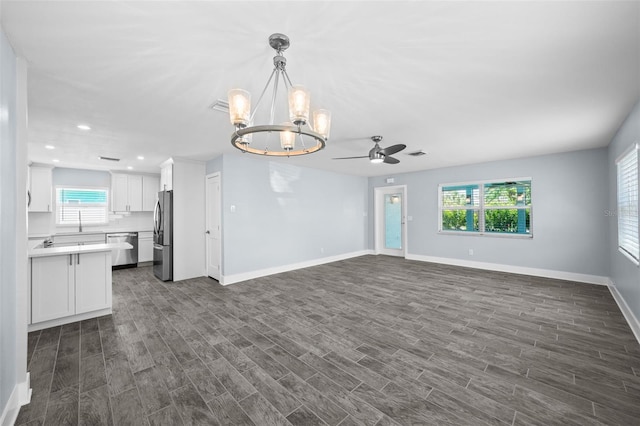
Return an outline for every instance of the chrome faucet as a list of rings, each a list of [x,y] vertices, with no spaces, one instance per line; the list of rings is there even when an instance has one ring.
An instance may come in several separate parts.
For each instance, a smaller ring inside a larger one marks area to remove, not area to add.
[[[81,215],[81,211],[78,211],[79,221],[79,232],[82,232],[82,224]]]

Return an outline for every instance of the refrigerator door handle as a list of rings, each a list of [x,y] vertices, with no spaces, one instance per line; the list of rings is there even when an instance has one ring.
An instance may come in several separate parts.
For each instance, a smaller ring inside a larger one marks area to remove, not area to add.
[[[154,234],[158,235],[160,230],[161,224],[161,216],[160,205],[160,201],[158,200],[154,208]]]

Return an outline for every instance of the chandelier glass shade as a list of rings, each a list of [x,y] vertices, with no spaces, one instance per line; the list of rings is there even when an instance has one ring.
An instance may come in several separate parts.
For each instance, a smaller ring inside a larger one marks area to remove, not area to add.
[[[322,108],[312,112],[312,122],[310,116],[310,93],[304,86],[292,84],[286,70],[286,59],[282,54],[290,45],[289,39],[285,34],[274,33],[269,38],[269,44],[277,53],[273,59],[274,68],[252,112],[251,105],[251,93],[242,89],[233,89],[228,92],[228,98],[230,122],[236,127],[231,137],[232,145],[244,152],[270,156],[297,156],[316,152],[324,148],[329,137],[331,122],[331,112]],[[287,90],[288,106],[288,121],[275,125],[278,87],[281,80]],[[254,117],[272,82],[273,84],[268,124],[254,125]]]

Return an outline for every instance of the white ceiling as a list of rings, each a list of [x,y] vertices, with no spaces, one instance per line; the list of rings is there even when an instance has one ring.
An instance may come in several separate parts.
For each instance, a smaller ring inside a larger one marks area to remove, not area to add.
[[[232,129],[225,114],[207,108],[232,87],[246,88],[257,98],[271,72],[273,52],[266,41],[271,33],[282,32],[291,37],[287,69],[294,83],[305,84],[312,92],[312,106],[328,108],[333,112],[332,134],[326,149],[308,156],[280,160],[299,165],[363,176],[385,175],[423,169],[606,146],[640,95],[640,2],[566,2],[324,2],[248,2],[6,1],[1,2],[2,25],[17,54],[28,59],[29,156],[32,161],[49,163],[56,157],[59,167],[110,168],[114,165],[97,159],[98,155],[121,158],[119,170],[131,165],[137,171],[157,172],[160,163],[170,157],[208,160],[225,153],[239,153],[229,142]],[[402,161],[397,165],[372,165],[365,159],[336,161],[332,157],[365,155],[372,146],[369,136],[384,135],[382,147],[403,142],[409,148],[394,156]],[[430,155],[414,158],[405,153],[422,149]],[[78,123],[90,124],[92,131],[77,130]],[[45,150],[47,143],[57,149]]]

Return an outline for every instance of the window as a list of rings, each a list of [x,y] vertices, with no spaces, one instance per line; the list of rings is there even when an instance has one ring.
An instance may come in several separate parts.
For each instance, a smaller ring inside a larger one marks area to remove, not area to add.
[[[439,185],[440,215],[440,232],[453,232],[483,234],[517,235],[532,236],[531,229],[531,178],[525,178],[506,181],[494,181]]]
[[[81,215],[82,224],[87,225],[106,224],[108,220],[108,188],[86,188],[56,187],[56,224],[61,225],[79,225],[79,220]]]
[[[629,257],[637,264],[640,258],[639,245],[638,218],[638,146],[636,143],[631,150],[619,158],[616,163],[617,167],[617,205],[618,227],[618,246],[620,251]]]

